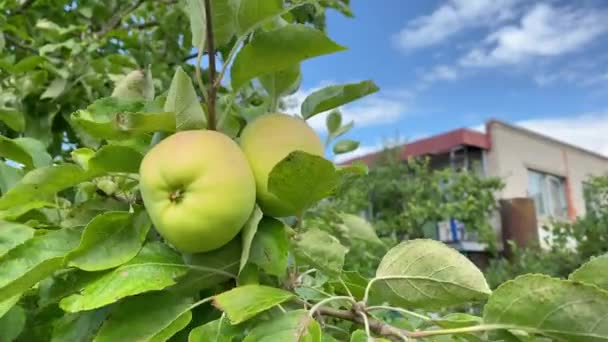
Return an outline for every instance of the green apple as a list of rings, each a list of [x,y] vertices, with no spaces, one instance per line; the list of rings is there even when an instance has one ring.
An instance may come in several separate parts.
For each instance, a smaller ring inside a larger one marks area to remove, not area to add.
[[[140,167],[140,189],[144,204],[156,229],[165,239],[182,252],[195,253],[214,250],[226,244],[237,235],[255,207],[255,183],[253,175],[246,158],[236,143],[225,135],[214,131],[192,130],[179,132],[168,137],[153,147],[145,156]]]
[[[241,135],[240,144],[249,162],[254,175],[256,184],[257,202],[264,213],[269,216],[280,217],[292,216],[297,214],[294,209],[282,202],[273,194],[269,192],[267,187],[269,174],[275,165],[283,159],[290,153],[297,150],[316,155],[322,156],[324,152],[323,145],[320,138],[315,132],[303,119],[285,114],[277,113],[261,115],[246,126]]]

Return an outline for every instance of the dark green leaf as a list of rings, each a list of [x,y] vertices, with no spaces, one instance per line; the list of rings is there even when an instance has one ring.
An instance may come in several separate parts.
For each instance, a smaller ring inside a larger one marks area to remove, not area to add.
[[[284,223],[276,219],[268,217],[264,217],[258,225],[258,230],[251,245],[250,261],[258,266],[267,273],[273,275],[280,277],[284,277],[288,262],[288,239]]]
[[[93,342],[137,341],[161,341],[163,337],[170,337],[178,326],[184,327],[191,319],[190,306],[193,301],[189,298],[183,298],[169,292],[156,292],[127,299],[111,309],[110,318],[102,326]],[[172,325],[177,321],[179,325]]]
[[[55,323],[52,335],[51,342],[86,341],[90,341],[95,335],[108,314],[107,309],[103,308],[102,309],[76,313],[77,314],[67,314]]]
[[[368,337],[365,331],[364,331],[360,329],[356,330],[352,333],[350,338],[350,342],[368,342]]]
[[[72,269],[65,272],[58,272],[55,276],[45,279],[39,283],[39,293],[38,307],[45,307],[51,304],[58,303],[61,299],[77,292],[93,281],[104,275],[104,272],[87,272],[76,269]]]
[[[604,255],[592,258],[592,259],[573,272],[569,277],[570,280],[591,284],[595,285],[603,289],[608,291],[608,254],[604,254]]]
[[[64,311],[73,312],[95,309],[117,301],[122,298],[150,291],[161,290],[176,283],[176,279],[184,274],[187,268],[178,254],[162,243],[149,243],[142,248],[137,256],[125,264],[86,284],[80,292],[65,298],[60,302],[60,306]]]
[[[263,215],[261,211],[257,205],[242,230],[242,252],[240,261],[239,272],[243,270],[249,259],[251,245],[258,228],[258,225]]]
[[[379,89],[374,82],[369,80],[355,83],[329,86],[316,91],[309,95],[307,97],[302,104],[301,109],[301,114],[306,120],[316,114],[338,107],[370,94],[377,92]]]
[[[340,51],[346,49],[331,40],[320,31],[303,25],[290,25],[268,32],[258,32],[250,43],[244,46],[237,55],[231,68],[231,80],[233,89],[238,89],[246,82],[258,76],[282,70],[309,58]]]
[[[16,295],[0,301],[0,318],[2,318],[19,300],[21,298],[21,294],[17,294],[19,295]]]
[[[5,108],[0,108],[0,121],[4,122],[8,127],[15,131],[22,132],[25,128],[25,118],[23,113],[13,110]]]
[[[269,175],[268,186],[269,191],[275,195],[296,212],[300,212],[310,207],[320,200],[330,195],[335,188],[338,182],[338,178],[333,163],[319,156],[312,155],[301,151],[296,151],[291,153],[281,161],[274,166]]]
[[[391,304],[411,308],[434,308],[460,304],[485,299],[491,292],[481,271],[468,259],[457,251],[438,241],[423,239],[405,241],[390,250],[383,258],[376,272],[376,278],[378,278],[373,287],[376,293]]]
[[[335,110],[330,112],[326,118],[326,126],[330,134],[336,132],[340,127],[342,120],[342,116],[340,112],[341,111]]]
[[[46,147],[40,142],[31,138],[19,138],[11,139],[0,135],[0,157],[4,157],[24,165],[27,169],[38,168],[48,166],[51,164],[51,156],[46,151]]]
[[[22,59],[16,64],[13,67],[12,72],[16,74],[18,73],[22,73],[26,72],[35,68],[47,60],[45,58],[41,56],[32,55]]]
[[[64,256],[72,250],[78,244],[80,233],[69,229],[61,229],[63,230],[54,231],[35,237],[8,252],[0,263],[0,298],[7,298],[22,293],[43,279],[49,276],[54,272],[64,266]]]
[[[295,238],[293,251],[297,258],[302,260],[307,264],[331,276],[337,276],[341,273],[344,263],[344,259],[348,249],[340,244],[337,238],[324,231],[317,229],[311,229],[299,235]]]
[[[309,316],[307,311],[303,310],[298,310],[294,311],[290,311],[275,318],[263,322],[254,327],[245,338],[243,342],[271,342],[275,341],[294,342],[321,342],[321,331],[317,322]]]
[[[273,17],[279,14],[283,8],[283,4],[282,0],[241,0],[238,9],[237,18],[238,34],[244,34],[257,24],[263,21]]]
[[[69,265],[88,271],[94,271],[103,270],[116,267],[128,261],[137,255],[146,236],[150,227],[150,222],[145,212],[141,212],[135,215],[128,212],[105,212],[92,220],[86,227],[83,233],[80,245],[68,255]]]
[[[356,150],[359,146],[359,142],[357,141],[352,140],[348,139],[343,140],[339,141],[333,146],[333,151],[335,154],[339,154],[346,153]]]
[[[292,293],[276,288],[259,285],[246,285],[234,288],[221,294],[215,296],[213,302],[214,306],[226,313],[232,324],[237,324],[245,321],[264,311],[290,299],[294,296]]]
[[[212,18],[214,41],[217,47],[227,44],[233,37],[236,31],[236,25],[237,7],[240,6],[243,1],[227,0],[211,0]]]
[[[608,340],[608,292],[601,290],[595,286],[583,284],[536,274],[527,274],[507,282],[498,287],[490,297],[485,307],[483,316],[485,324],[502,324],[509,325],[513,329],[539,333],[558,340],[577,342]]]
[[[19,305],[15,306],[3,316],[0,319],[0,342],[10,342],[16,339],[20,335],[23,330],[25,326],[26,320],[26,311]]]
[[[175,114],[176,130],[179,131],[193,129],[201,129],[206,127],[206,117],[195,91],[190,78],[179,66],[175,73],[169,89],[164,108],[165,112],[171,112]]]
[[[267,92],[268,94],[276,103],[280,97],[291,94],[299,88],[301,81],[301,75],[300,64],[296,64],[283,70],[263,75],[259,77],[260,82]]]
[[[22,244],[34,236],[34,229],[26,225],[21,224],[17,223],[11,222],[0,221],[0,258],[8,252],[14,248]]]

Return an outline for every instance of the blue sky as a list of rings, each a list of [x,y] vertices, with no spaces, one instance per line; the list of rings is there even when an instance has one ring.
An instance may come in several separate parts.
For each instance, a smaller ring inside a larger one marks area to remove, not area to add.
[[[410,140],[461,127],[480,127],[488,118],[496,118],[520,125],[608,155],[608,3],[604,0],[427,0],[423,1],[385,0],[380,1],[352,0],[355,19],[349,19],[336,12],[328,13],[328,34],[337,42],[349,47],[348,51],[307,61],[303,66],[303,81],[301,89],[289,99],[289,111],[296,112],[297,106],[310,91],[325,85],[371,79],[381,87],[381,92],[342,108],[346,118],[355,120],[355,128],[346,136],[361,141],[361,148],[348,157],[380,148],[386,139]],[[319,116],[310,122],[317,130],[323,132],[324,116]]]

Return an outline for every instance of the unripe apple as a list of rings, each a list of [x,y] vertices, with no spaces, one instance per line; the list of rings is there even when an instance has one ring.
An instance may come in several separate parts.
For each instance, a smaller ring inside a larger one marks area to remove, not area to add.
[[[255,204],[255,183],[253,175],[246,158],[236,143],[225,135],[214,131],[197,130],[179,132],[168,137],[153,147],[145,156],[140,167],[140,189],[144,204],[156,229],[169,242],[182,252],[195,253],[214,250],[226,244],[237,235],[252,212]]]
[[[268,191],[268,177],[274,166],[292,152],[297,150],[316,155],[322,156],[324,151],[323,145],[320,138],[315,132],[303,119],[281,113],[273,113],[260,116],[246,126],[241,135],[240,144],[250,164],[255,177],[257,198],[259,206],[266,215],[277,217],[284,217],[298,214],[287,204],[281,202],[278,197]]]

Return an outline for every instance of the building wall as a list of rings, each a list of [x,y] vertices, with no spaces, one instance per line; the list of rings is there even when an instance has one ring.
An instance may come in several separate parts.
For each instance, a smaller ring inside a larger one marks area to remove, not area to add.
[[[583,182],[590,176],[608,173],[608,159],[563,143],[536,134],[520,128],[516,128],[499,122],[489,122],[487,128],[491,145],[486,155],[486,171],[489,176],[502,177],[506,185],[499,197],[506,199],[528,196],[528,168],[566,178],[566,198],[569,208],[570,219],[585,213],[585,204],[583,196]],[[548,222],[543,219],[539,218],[539,227]],[[542,242],[544,232],[540,230],[539,234]]]

